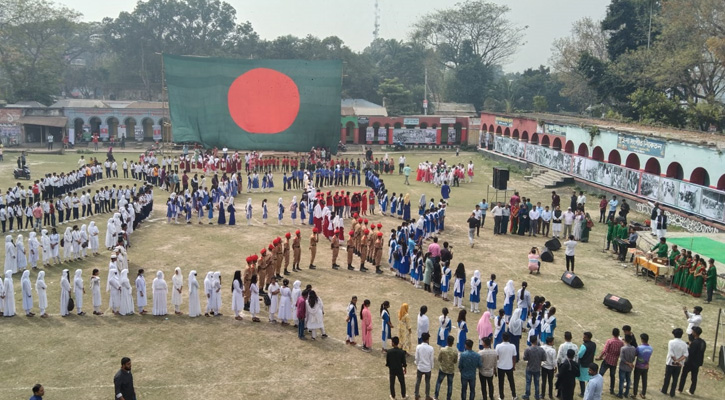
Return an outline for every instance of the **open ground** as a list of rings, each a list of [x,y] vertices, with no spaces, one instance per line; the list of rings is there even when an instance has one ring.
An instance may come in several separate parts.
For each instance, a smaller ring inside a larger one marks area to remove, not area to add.
[[[50,319],[28,318],[22,315],[0,319],[1,349],[0,400],[29,397],[33,383],[44,383],[48,399],[109,399],[113,392],[112,379],[122,356],[131,356],[137,393],[140,399],[256,398],[279,399],[387,399],[388,383],[384,356],[380,351],[380,319],[377,311],[382,301],[390,300],[393,331],[397,335],[397,311],[403,301],[410,305],[412,323],[421,304],[428,304],[432,331],[436,330],[441,308],[453,306],[390,275],[331,270],[329,245],[321,239],[314,272],[307,269],[309,228],[303,230],[302,270],[289,278],[313,286],[325,303],[325,323],[329,339],[300,342],[293,328],[267,323],[263,306],[262,323],[252,323],[247,313],[243,322],[231,318],[231,278],[234,270],[243,269],[245,256],[259,251],[274,238],[301,227],[291,226],[288,212],[282,227],[276,224],[276,201],[281,196],[286,207],[297,192],[283,192],[278,184],[273,193],[240,194],[237,198],[237,226],[166,224],[165,211],[166,191],[155,190],[155,212],[131,238],[129,253],[131,276],[137,268],[146,268],[149,287],[156,270],[164,270],[168,283],[175,267],[181,266],[185,285],[189,270],[198,270],[200,282],[207,271],[222,271],[224,317],[212,318],[133,316],[120,317],[111,315],[61,318],[58,314],[60,270],[82,268],[87,287],[92,268],[99,268],[105,280],[108,261],[105,255],[47,269],[47,276]],[[466,221],[475,203],[485,197],[494,164],[475,153],[406,153],[413,171],[420,161],[444,158],[450,163],[474,161],[476,172],[474,183],[453,188],[444,231],[440,237],[454,246],[454,264],[464,262],[468,279],[477,268],[485,279],[492,273],[497,274],[501,293],[506,280],[527,281],[532,295],[543,295],[559,310],[555,346],[561,344],[564,331],[572,331],[578,345],[585,330],[593,332],[599,351],[612,329],[629,323],[636,334],[647,332],[654,350],[649,378],[648,397],[659,399],[668,340],[673,327],[687,327],[681,308],[702,305],[701,301],[635,277],[632,267],[623,267],[602,250],[606,228],[597,223],[588,243],[577,246],[576,271],[586,285],[580,291],[567,287],[559,280],[565,265],[562,251],[555,253],[555,263],[543,263],[541,276],[529,276],[525,257],[531,246],[544,246],[543,237],[492,236],[490,215],[473,250],[468,245]],[[370,355],[344,344],[346,308],[352,294],[372,301],[374,351]],[[703,337],[709,343],[696,397],[712,399],[721,398],[725,385],[711,357],[718,309],[723,303],[721,298],[704,308]],[[27,159],[35,177],[51,171],[66,171],[74,167],[80,155],[30,155]],[[384,176],[389,192],[410,193],[413,205],[424,192],[428,200],[441,197],[439,188],[411,179],[411,186],[403,186],[403,178],[396,174]],[[514,171],[509,186],[543,204],[550,203],[550,191],[528,184],[521,173]],[[630,314],[619,314],[604,307],[601,301],[608,292],[630,299],[635,309]],[[14,158],[6,153],[6,161],[0,164],[0,189],[13,185]],[[248,228],[242,210],[247,197],[252,197],[255,207],[255,225]],[[368,218],[388,229],[398,226],[399,220],[377,214]],[[261,225],[260,203],[265,197],[270,204],[269,226]],[[407,378],[408,395],[412,395],[416,369],[410,357]],[[516,368],[517,393],[524,394],[523,368]],[[108,214],[95,217],[103,238]],[[468,322],[472,336],[480,314],[469,314]],[[573,188],[559,188],[563,204]],[[105,181],[101,184],[131,184],[132,180]],[[16,299],[20,299],[19,275],[15,276]],[[589,195],[589,210],[596,208],[596,199]],[[183,311],[187,311],[187,292],[185,286]],[[460,383],[456,376],[454,393],[459,393]],[[84,307],[90,310],[90,291]],[[33,271],[30,278],[34,284],[37,273]],[[104,308],[109,303],[103,290]],[[117,158],[135,156],[117,153]]]

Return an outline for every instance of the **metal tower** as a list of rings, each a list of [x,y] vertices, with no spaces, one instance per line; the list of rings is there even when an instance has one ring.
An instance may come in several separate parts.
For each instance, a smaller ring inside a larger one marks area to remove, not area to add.
[[[379,37],[380,19],[380,15],[379,0],[375,0],[374,9],[374,29],[373,33],[374,37],[374,40],[377,40]]]

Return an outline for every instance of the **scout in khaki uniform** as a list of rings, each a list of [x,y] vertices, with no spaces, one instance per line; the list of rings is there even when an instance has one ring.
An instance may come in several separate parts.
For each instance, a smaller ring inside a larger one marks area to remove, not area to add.
[[[352,229],[349,233],[349,237],[347,245],[347,265],[348,270],[354,271],[355,270],[353,266],[352,265],[354,253],[354,247],[352,243],[353,242],[354,232]]]
[[[282,242],[281,238],[278,237],[273,240],[274,250],[273,249],[274,254],[274,269],[275,277],[280,280],[284,278],[280,275],[281,271],[281,267],[283,260],[283,249]]]
[[[365,255],[367,254],[367,238],[369,234],[369,230],[365,229],[362,236],[360,240],[361,245],[360,249],[360,270],[363,271],[367,271],[367,268],[365,268],[365,263],[366,259]]]
[[[382,231],[377,233],[377,238],[374,245],[375,250],[374,253],[374,262],[376,269],[376,274],[382,274],[383,272],[380,267],[381,260],[382,256],[383,242],[383,235]]]
[[[301,271],[299,266],[301,257],[301,234],[300,230],[296,230],[295,234],[295,238],[294,238],[292,243],[293,259],[293,271]]]
[[[271,256],[267,252],[267,248],[263,248],[260,252],[261,256],[261,260],[259,260],[258,266],[257,271],[258,269],[258,285],[260,294],[263,294],[265,288],[267,273],[266,269],[267,267],[267,261]]]
[[[361,252],[361,238],[363,234],[362,222],[363,222],[362,218],[358,218],[358,223],[355,228],[355,237],[354,241],[355,246],[356,254],[362,257]]]
[[[339,252],[340,245],[339,236],[339,229],[335,229],[334,234],[331,240],[332,260],[332,268],[337,270],[338,268],[339,270],[339,265],[336,263]]]
[[[318,237],[318,233],[319,233],[317,228],[313,228],[313,232],[311,236],[310,237],[310,243],[309,247],[310,253],[310,260],[309,269],[316,269],[316,266],[314,265],[315,255],[316,257],[317,244],[319,240]]]
[[[266,285],[265,289],[266,291],[270,283],[271,284],[275,277],[275,272],[276,254],[274,250],[274,244],[269,244],[268,249],[267,255],[268,255],[267,261],[266,272]]]
[[[290,275],[290,272],[288,270],[289,263],[290,259],[290,241],[291,235],[288,231],[285,235],[285,241],[283,246],[284,268],[284,275]]]
[[[244,294],[245,310],[249,311],[248,310],[251,293],[249,289],[251,284],[251,280],[252,276],[256,274],[256,270],[255,263],[257,256],[253,255],[246,258],[247,265],[244,272],[243,276]]]

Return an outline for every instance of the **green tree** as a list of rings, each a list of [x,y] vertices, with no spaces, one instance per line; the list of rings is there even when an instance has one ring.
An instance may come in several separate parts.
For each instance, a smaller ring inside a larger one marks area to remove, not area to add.
[[[411,91],[406,89],[403,84],[396,78],[383,80],[378,87],[378,93],[382,98],[390,115],[401,115],[412,112],[415,108]]]
[[[85,35],[88,31],[82,29],[78,21],[80,14],[67,8],[57,6],[45,0],[2,0],[0,6],[0,64],[7,86],[6,92],[10,101],[33,100],[50,105],[60,91],[63,74],[69,63],[87,48],[90,38]]]
[[[629,97],[631,101],[631,106],[636,118],[640,121],[649,124],[662,124],[677,127],[683,127],[686,122],[686,114],[677,97],[670,99],[663,93],[649,89],[639,88],[632,93]]]
[[[608,31],[610,35],[607,44],[607,48],[610,59],[615,60],[621,55],[629,51],[648,46],[656,37],[658,33],[658,27],[655,18],[661,7],[661,2],[657,0],[613,0],[607,9],[607,13],[601,25],[604,31]]]
[[[543,96],[538,95],[533,97],[533,108],[535,112],[542,112],[547,111],[549,107],[548,104],[547,98]]]

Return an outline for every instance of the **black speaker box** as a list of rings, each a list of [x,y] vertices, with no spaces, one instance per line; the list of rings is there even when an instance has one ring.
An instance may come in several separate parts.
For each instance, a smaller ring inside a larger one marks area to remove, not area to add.
[[[507,182],[509,178],[509,170],[500,168],[494,167],[493,172],[493,187],[498,190],[507,190]]]
[[[575,288],[582,288],[584,285],[580,278],[572,272],[567,271],[562,274],[561,280],[569,286]]]
[[[546,242],[545,245],[546,248],[552,251],[556,251],[560,249],[561,247],[561,242],[556,238],[552,238],[552,239]]]
[[[547,248],[544,248],[540,253],[540,258],[542,262],[548,262],[550,263],[554,261],[554,257],[552,252]]]
[[[612,294],[607,294],[604,299],[603,304],[609,308],[614,309],[619,312],[623,313],[627,313],[631,311],[632,306],[629,300]]]

